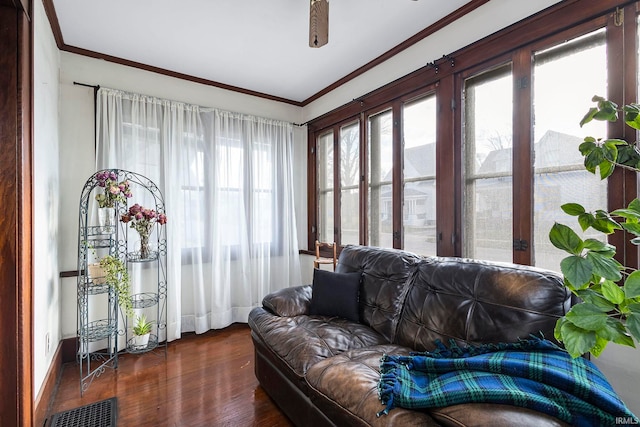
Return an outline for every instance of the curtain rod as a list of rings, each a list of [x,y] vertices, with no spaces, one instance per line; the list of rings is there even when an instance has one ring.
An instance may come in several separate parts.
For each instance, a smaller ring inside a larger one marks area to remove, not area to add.
[[[74,81],[73,84],[81,86],[94,88],[94,90],[100,89],[100,86],[98,85],[93,85],[77,82]]]

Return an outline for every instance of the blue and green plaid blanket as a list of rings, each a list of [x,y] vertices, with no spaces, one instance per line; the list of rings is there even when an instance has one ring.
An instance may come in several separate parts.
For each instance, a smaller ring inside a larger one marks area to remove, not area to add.
[[[604,376],[594,364],[585,358],[573,358],[565,351],[549,341],[535,337],[517,343],[461,348],[452,341],[448,348],[438,341],[434,352],[413,353],[409,356],[396,356],[384,355],[381,360],[381,377],[378,387],[380,401],[387,407],[377,415],[387,414],[393,407],[416,408],[437,408],[458,404],[478,402],[508,404],[531,409],[548,414],[575,426],[612,426],[631,419],[635,423],[638,419],[619,398]]]

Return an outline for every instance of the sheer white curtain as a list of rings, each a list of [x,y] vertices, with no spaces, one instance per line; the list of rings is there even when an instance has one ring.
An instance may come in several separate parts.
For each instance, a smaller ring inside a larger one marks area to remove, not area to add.
[[[292,156],[292,124],[102,88],[98,92],[96,115],[97,148],[96,169],[118,168],[140,173],[155,182],[164,194],[167,214],[168,266],[168,302],[167,336],[169,340],[178,339],[182,331],[201,333],[237,322],[246,322],[249,311],[260,304],[266,294],[275,290],[299,284],[300,274],[293,195]],[[144,203],[133,196],[132,203]]]

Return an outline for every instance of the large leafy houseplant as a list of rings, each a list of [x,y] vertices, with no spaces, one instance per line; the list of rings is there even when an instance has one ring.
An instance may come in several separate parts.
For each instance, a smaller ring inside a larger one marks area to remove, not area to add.
[[[631,266],[624,266],[615,259],[616,247],[603,241],[591,238],[583,239],[568,226],[556,222],[550,231],[549,237],[553,245],[570,254],[560,262],[565,285],[581,300],[567,314],[558,320],[555,330],[556,339],[564,343],[566,349],[574,358],[588,352],[598,357],[609,342],[635,347],[635,342],[640,340],[640,271]],[[600,179],[607,179],[617,166],[640,173],[640,153],[635,144],[621,139],[598,139],[587,136],[579,148],[583,156],[586,170],[594,174],[599,173]],[[576,218],[583,231],[591,228],[607,235],[623,230],[632,235],[631,242],[640,246],[640,201],[636,198],[625,207],[611,211],[600,209],[589,212],[580,204],[568,203],[561,206],[564,212]],[[622,107],[596,95],[593,99],[597,106],[591,108],[581,121],[581,126],[593,120],[616,122],[621,115],[626,124],[636,130],[640,129],[640,104],[629,104]]]

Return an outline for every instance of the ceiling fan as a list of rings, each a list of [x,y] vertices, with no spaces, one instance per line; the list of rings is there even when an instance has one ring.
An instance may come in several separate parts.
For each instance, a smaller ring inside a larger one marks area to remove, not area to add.
[[[318,48],[328,43],[328,38],[329,0],[310,0],[309,42],[309,46],[313,48]]]

